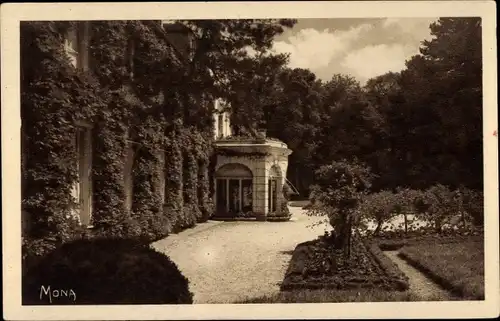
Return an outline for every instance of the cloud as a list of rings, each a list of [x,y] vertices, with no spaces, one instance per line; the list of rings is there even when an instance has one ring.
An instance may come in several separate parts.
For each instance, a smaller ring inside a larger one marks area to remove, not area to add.
[[[405,68],[405,63],[406,59],[410,58],[414,53],[412,46],[400,44],[393,44],[389,45],[385,44],[375,45],[367,46],[361,49],[348,53],[344,58],[340,64],[347,69],[359,80],[363,82],[369,79],[386,73],[390,71],[397,72]]]
[[[429,26],[439,18],[386,18],[382,24],[383,28],[391,32],[397,32],[401,34],[404,34],[418,41],[428,40],[432,39]]]
[[[289,67],[310,69],[318,78],[328,81],[335,73],[350,74],[362,83],[371,78],[391,71],[398,72],[405,68],[405,61],[418,53],[422,41],[432,39],[429,25],[438,18],[413,18],[357,19],[344,18],[346,19],[299,19],[298,24],[276,39],[272,50],[277,53],[290,53]]]
[[[329,65],[333,59],[346,53],[351,47],[354,42],[364,33],[373,27],[367,24],[363,24],[346,30],[335,30],[325,29],[321,31],[311,28],[302,29],[295,34],[290,36],[286,41],[275,41],[273,51],[277,53],[290,53],[290,61],[289,66],[293,68],[306,68],[314,71]]]

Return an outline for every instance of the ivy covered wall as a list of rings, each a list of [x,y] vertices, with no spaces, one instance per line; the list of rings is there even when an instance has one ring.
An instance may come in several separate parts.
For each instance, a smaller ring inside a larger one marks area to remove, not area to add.
[[[146,241],[151,241],[207,220],[212,210],[209,177],[213,132],[210,98],[190,86],[191,79],[196,78],[197,68],[187,68],[182,57],[178,57],[158,23],[153,21],[95,21],[86,23],[52,22],[22,22],[21,27],[21,59],[22,81],[21,109],[23,140],[23,212],[28,222],[23,232],[23,255],[40,255],[70,239],[97,235],[140,238]],[[77,205],[71,191],[78,179],[74,137],[78,123],[82,121],[92,125],[92,184],[93,196],[91,229],[80,225],[74,209]],[[89,68],[73,68],[63,47],[66,31],[85,26],[88,33],[83,47],[88,50]],[[134,156],[132,168],[133,193],[132,206],[128,211],[125,200],[125,165],[127,154],[127,143],[134,142]]]

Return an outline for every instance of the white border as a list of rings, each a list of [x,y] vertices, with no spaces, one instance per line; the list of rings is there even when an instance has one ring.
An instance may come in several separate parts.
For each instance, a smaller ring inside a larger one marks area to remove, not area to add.
[[[497,129],[496,26],[496,3],[491,1],[376,1],[308,2],[267,2],[155,3],[90,3],[2,4],[1,9],[2,161],[2,180],[3,246],[4,318],[8,320],[74,320],[91,319],[95,320],[224,319],[258,319],[287,318],[291,319],[320,318],[455,318],[494,317],[499,315],[499,283],[498,146],[497,137],[492,134]],[[20,221],[20,159],[19,24],[20,20],[91,20],[232,18],[345,18],[394,17],[434,17],[439,16],[481,16],[483,21],[484,139],[485,217],[486,232],[485,257],[486,302],[425,302],[377,303],[273,304],[166,306],[119,306],[21,307],[20,266],[21,259],[20,246],[21,234]]]

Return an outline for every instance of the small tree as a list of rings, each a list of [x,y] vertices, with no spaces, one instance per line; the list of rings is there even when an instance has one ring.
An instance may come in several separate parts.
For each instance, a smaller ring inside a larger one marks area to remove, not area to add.
[[[392,218],[397,211],[398,204],[397,202],[396,195],[390,191],[384,191],[386,190],[380,192],[366,195],[363,199],[359,206],[359,210],[360,214],[367,219],[375,221],[377,225],[373,233],[374,235],[378,235],[380,231],[383,224],[387,221]]]
[[[472,219],[472,223],[477,227],[482,227],[484,223],[484,196],[482,191],[478,191],[469,189],[463,187],[461,190],[462,204],[461,202],[464,220],[464,227],[465,225],[465,219],[466,215]]]
[[[408,212],[414,213],[415,211],[419,212],[420,211],[425,212],[427,208],[422,202],[422,192],[418,190],[415,190],[407,188],[398,188],[397,192],[394,196],[395,200],[395,211],[403,214],[404,220],[405,233],[409,232],[408,231]]]
[[[311,203],[314,204],[309,213],[312,215],[327,215],[334,230],[334,243],[335,248],[343,250],[347,257],[350,253],[350,244],[353,226],[359,223],[359,215],[358,206],[370,185],[371,177],[370,170],[360,165],[341,161],[320,167],[315,173],[316,179],[316,184],[311,189]]]
[[[441,233],[444,224],[446,224],[453,215],[459,213],[459,206],[457,200],[457,193],[440,184],[431,187],[424,192],[416,203],[418,206],[418,212],[431,222],[436,233]]]

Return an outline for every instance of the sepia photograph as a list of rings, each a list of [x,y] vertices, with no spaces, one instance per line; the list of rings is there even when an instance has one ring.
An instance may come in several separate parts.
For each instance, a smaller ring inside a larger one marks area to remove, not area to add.
[[[234,16],[205,17],[201,2],[199,18],[150,8],[151,15],[138,14],[138,18],[101,17],[96,3],[94,16],[75,16],[79,7],[74,7],[73,18],[18,19],[16,62],[8,62],[17,74],[16,106],[2,100],[2,129],[14,114],[17,148],[6,151],[7,130],[2,130],[2,177],[14,171],[19,184],[2,183],[3,196],[12,187],[19,189],[2,203],[16,203],[17,212],[3,210],[3,220],[20,231],[17,241],[3,236],[4,249],[15,247],[15,256],[4,256],[4,266],[15,263],[20,295],[19,309],[25,309],[106,306],[151,306],[202,306],[221,318],[224,307],[287,306],[338,303],[437,303],[485,304],[487,297],[498,317],[498,249],[498,212],[497,149],[496,114],[496,71],[485,84],[485,64],[496,70],[494,62],[485,62],[485,48],[496,48],[494,15],[469,14],[427,10],[426,14],[348,15],[308,15]],[[2,69],[6,69],[7,46],[2,38]],[[477,1],[485,13],[492,3]],[[486,268],[496,279],[486,282]],[[78,320],[90,318],[80,309]],[[300,2],[278,3],[279,8]],[[484,27],[494,32],[486,39]],[[14,160],[6,165],[7,152]],[[352,2],[351,11],[362,5]],[[176,318],[173,313],[159,318]],[[58,318],[57,311],[46,318]],[[239,319],[253,315],[240,313]]]

